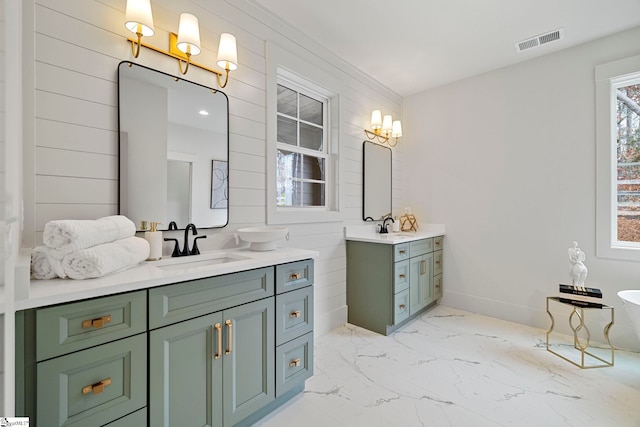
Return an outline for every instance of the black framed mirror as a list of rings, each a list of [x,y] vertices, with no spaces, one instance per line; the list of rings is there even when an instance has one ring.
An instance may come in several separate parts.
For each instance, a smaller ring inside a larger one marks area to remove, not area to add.
[[[170,222],[175,222],[178,229],[183,229],[191,222],[199,228],[226,227],[229,216],[228,202],[229,196],[228,163],[229,159],[228,110],[228,98],[223,92],[174,76],[126,61],[118,65],[118,116],[120,155],[119,182],[119,213],[128,217],[139,227],[142,220],[162,223],[161,229],[168,229]]]
[[[392,149],[369,141],[363,141],[363,221],[377,221],[392,213]]]

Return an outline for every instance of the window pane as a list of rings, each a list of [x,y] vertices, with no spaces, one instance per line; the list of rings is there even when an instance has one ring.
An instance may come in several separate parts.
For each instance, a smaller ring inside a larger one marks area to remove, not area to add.
[[[640,242],[640,114],[640,84],[635,84],[617,89],[617,182],[617,240],[624,242]]]
[[[303,198],[304,206],[324,206],[325,202],[324,189],[325,185],[318,183],[303,183]]]
[[[301,168],[302,155],[283,150],[277,150],[277,165],[276,190],[277,206],[294,206],[294,202],[301,199],[295,196],[300,192],[296,181],[292,178],[300,178],[302,166]]]
[[[277,112],[288,115],[293,117],[297,117],[297,92],[294,91],[281,85],[278,85],[277,106]]]
[[[325,181],[324,170],[324,159],[311,156],[303,156],[303,179],[320,180]]]
[[[306,148],[321,151],[323,150],[323,132],[322,128],[318,128],[304,123],[300,123],[300,146]]]
[[[319,101],[304,95],[300,93],[300,119],[322,126],[323,124],[323,104]]]
[[[280,116],[278,116],[277,123],[277,142],[284,143],[296,146],[297,144],[297,121]]]

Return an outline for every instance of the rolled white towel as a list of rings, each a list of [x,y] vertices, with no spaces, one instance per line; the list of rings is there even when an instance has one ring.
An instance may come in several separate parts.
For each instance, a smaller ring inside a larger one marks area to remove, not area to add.
[[[133,236],[135,235],[136,229],[135,224],[125,216],[115,215],[93,220],[57,220],[48,222],[44,228],[43,241],[46,246],[57,250],[67,254],[79,250]]]
[[[79,279],[96,278],[114,272],[126,269],[134,266],[148,258],[150,249],[148,243],[145,239],[136,237],[129,237],[127,238],[79,250],[66,255],[62,260],[62,267],[66,275],[73,279]]]
[[[35,279],[52,279],[57,277],[66,278],[61,262],[64,254],[54,250],[45,246],[36,246],[31,253],[31,277]]]

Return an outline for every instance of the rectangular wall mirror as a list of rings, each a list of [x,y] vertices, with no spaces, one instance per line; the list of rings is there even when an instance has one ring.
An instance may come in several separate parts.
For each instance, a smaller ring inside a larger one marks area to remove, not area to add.
[[[119,212],[132,220],[139,227],[142,220],[162,223],[161,229],[166,229],[172,220],[180,230],[192,222],[199,228],[224,227],[228,222],[228,197],[229,193],[228,170],[229,148],[228,139],[228,98],[223,92],[129,62],[121,62],[118,68],[118,90],[120,162]]]
[[[380,220],[385,216],[391,214],[392,210],[392,152],[390,148],[368,141],[363,141],[363,221]]]

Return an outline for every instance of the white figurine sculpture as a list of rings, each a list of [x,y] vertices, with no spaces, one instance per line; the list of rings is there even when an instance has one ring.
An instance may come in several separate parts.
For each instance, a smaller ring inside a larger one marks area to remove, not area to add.
[[[585,259],[585,255],[578,246],[578,242],[573,242],[573,247],[568,249],[568,253],[570,262],[570,266],[569,273],[572,279],[572,285],[583,286],[588,272],[587,268],[584,264]]]

